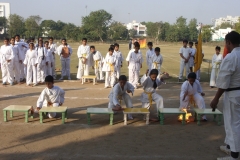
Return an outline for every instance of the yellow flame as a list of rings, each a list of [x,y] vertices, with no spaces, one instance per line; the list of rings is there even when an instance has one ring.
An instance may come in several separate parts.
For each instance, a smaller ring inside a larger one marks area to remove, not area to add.
[[[187,112],[187,109],[183,109],[182,111],[186,112],[186,119],[185,119],[188,123],[190,120],[190,116],[191,118],[192,114]],[[181,121],[183,120],[183,115],[179,115],[178,120]]]

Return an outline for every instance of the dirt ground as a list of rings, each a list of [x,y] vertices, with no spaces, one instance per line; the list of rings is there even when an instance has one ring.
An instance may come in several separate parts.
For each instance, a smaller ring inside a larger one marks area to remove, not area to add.
[[[114,115],[114,126],[109,126],[109,117],[106,115],[92,115],[92,124],[88,126],[87,122],[86,109],[89,107],[107,107],[110,89],[103,89],[104,84],[93,85],[87,83],[83,85],[78,82],[61,82],[54,84],[63,88],[66,92],[64,106],[69,106],[67,123],[62,126],[60,115],[55,119],[45,119],[43,124],[39,124],[39,118],[35,117],[28,123],[24,123],[24,117],[23,113],[14,113],[14,118],[9,120],[9,122],[3,122],[3,114],[0,114],[0,160],[55,160],[76,159],[93,160],[97,159],[106,160],[110,159],[119,160],[129,159],[142,160],[164,159],[169,160],[179,159],[184,160],[212,160],[226,155],[219,150],[219,146],[223,144],[225,134],[223,125],[219,126],[214,122],[212,116],[208,116],[209,121],[202,123],[200,127],[195,122],[191,122],[184,126],[177,120],[177,115],[165,115],[165,125],[161,125],[157,122],[151,123],[147,126],[143,120],[141,115],[135,115],[133,120],[128,121],[128,126],[123,126],[123,114],[121,113]],[[0,109],[12,104],[31,105],[35,106],[38,97],[45,86],[27,87],[24,84],[19,86],[7,87],[0,86]],[[181,84],[174,83],[164,85],[157,92],[164,97],[164,104],[166,108],[175,108],[179,107],[179,94]],[[211,89],[206,82],[202,87],[206,94],[205,100],[207,108],[217,89]],[[141,107],[140,96],[142,88],[135,91],[133,98],[133,103],[135,107]],[[154,116],[155,110],[155,104],[151,110],[151,116]],[[222,101],[218,108],[222,111]]]

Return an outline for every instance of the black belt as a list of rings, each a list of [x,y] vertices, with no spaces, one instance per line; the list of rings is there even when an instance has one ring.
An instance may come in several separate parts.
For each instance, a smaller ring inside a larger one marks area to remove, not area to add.
[[[237,88],[229,88],[225,90],[227,92],[236,90],[240,90],[240,87],[235,87]]]

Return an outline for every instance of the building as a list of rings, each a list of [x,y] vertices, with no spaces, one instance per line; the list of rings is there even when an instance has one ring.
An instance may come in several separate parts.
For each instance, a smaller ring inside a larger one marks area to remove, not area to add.
[[[133,29],[137,31],[136,36],[142,36],[146,37],[147,35],[147,27],[146,26],[141,24],[142,23],[137,23],[135,20],[131,23],[125,24],[125,25],[129,31],[130,30]]]
[[[234,16],[236,17],[228,16],[226,17],[221,17],[217,19],[214,20],[214,24],[215,22],[214,27],[220,26],[222,23],[231,23],[229,24],[233,25],[239,21],[240,16]]]
[[[10,8],[10,3],[0,3],[0,17],[6,17],[7,20],[8,18],[9,17],[11,13]],[[5,28],[1,30],[3,31],[0,31],[0,34],[3,34],[5,29]]]
[[[212,41],[224,41],[226,34],[227,34],[233,30],[234,29],[228,28],[226,29],[221,29],[215,30],[215,31],[212,35]]]

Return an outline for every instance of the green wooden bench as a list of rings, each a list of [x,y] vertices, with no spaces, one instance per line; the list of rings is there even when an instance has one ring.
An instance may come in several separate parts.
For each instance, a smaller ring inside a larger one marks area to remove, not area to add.
[[[186,114],[187,113],[183,111],[178,108],[162,108],[160,109],[159,110],[159,116],[160,124],[163,125],[164,123],[164,114],[176,114],[180,115],[178,114],[182,115],[183,119],[182,117],[182,125],[185,125]]]
[[[28,123],[29,111],[32,107],[33,106],[19,105],[11,105],[3,109],[4,117],[4,121],[6,122],[8,121],[7,117],[7,113],[9,110],[10,114],[10,117],[13,118],[13,112],[24,112],[25,114],[25,122]],[[31,118],[33,118],[33,115],[31,115]]]
[[[40,123],[44,123],[43,122],[44,117],[43,114],[46,115],[46,113],[50,113],[48,112],[52,113],[50,112],[61,113],[62,115],[62,124],[64,124],[66,119],[67,119],[67,107],[65,106],[61,106],[59,107],[42,107],[39,111],[40,119]]]
[[[148,126],[149,122],[149,117],[150,113],[148,109],[146,108],[126,108],[123,110],[124,118],[124,125],[127,125],[127,114],[146,114],[146,123]]]
[[[97,76],[93,75],[89,75],[87,76],[82,76],[82,84],[84,84],[86,79],[93,79],[93,85],[97,84],[96,83]]]
[[[221,125],[222,120],[222,116],[223,116],[222,112],[220,112],[217,108],[213,113],[212,109],[194,109],[195,113],[195,120],[197,120],[197,124],[200,125],[201,117],[203,115],[213,115],[214,117],[214,121],[217,121],[218,125]],[[215,119],[218,117],[218,120]]]
[[[91,123],[91,114],[109,114],[110,118],[110,125],[113,125],[113,119],[114,111],[113,113],[112,109],[108,108],[87,108],[87,116],[89,126]]]

